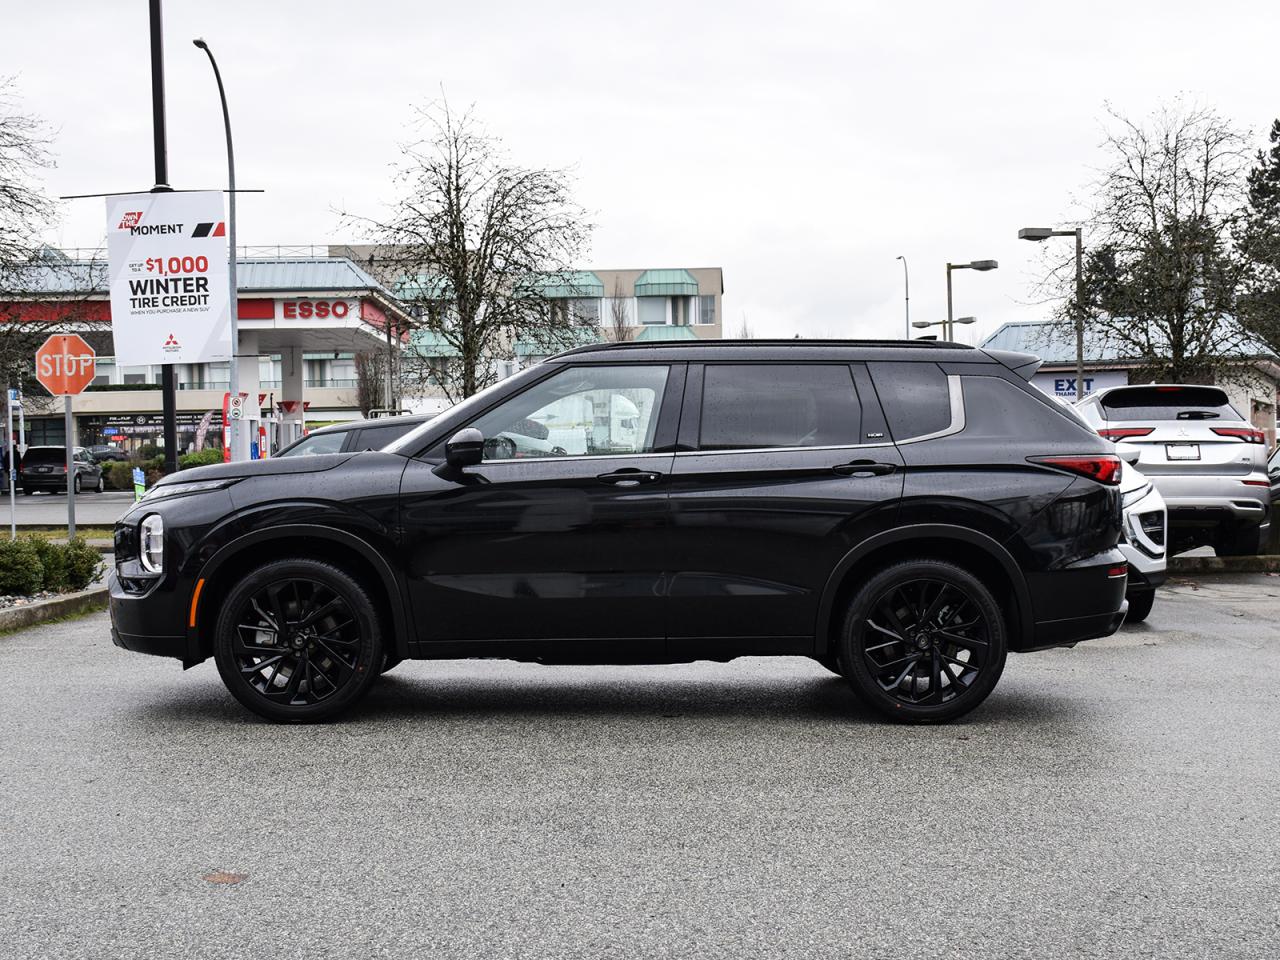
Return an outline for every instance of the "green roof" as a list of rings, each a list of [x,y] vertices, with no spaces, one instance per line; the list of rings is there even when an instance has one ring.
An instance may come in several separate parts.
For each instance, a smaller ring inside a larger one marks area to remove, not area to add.
[[[687,270],[681,269],[646,270],[636,281],[634,289],[635,296],[691,296],[699,293],[697,281]]]
[[[440,333],[427,329],[419,329],[411,332],[410,337],[410,349],[422,356],[429,357],[455,357],[460,356],[460,351],[446,340]]]
[[[644,326],[635,338],[635,342],[654,341],[693,340],[699,339],[696,333],[687,326],[661,325]]]
[[[531,282],[530,286],[545,298],[596,298],[604,296],[604,285],[597,275],[590,271],[556,271],[537,275]]]

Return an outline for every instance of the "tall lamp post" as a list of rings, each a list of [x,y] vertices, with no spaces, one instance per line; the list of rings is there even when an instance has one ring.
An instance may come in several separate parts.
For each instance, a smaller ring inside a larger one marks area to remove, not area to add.
[[[909,304],[909,279],[908,264],[905,255],[899,255],[895,259],[902,261],[904,276],[904,296],[905,324],[906,338],[911,340],[911,327]]]
[[[229,247],[230,331],[231,353],[229,368],[229,392],[232,397],[239,397],[238,345],[238,301],[236,227],[236,184],[232,133],[224,87],[216,60],[206,42],[199,38],[192,41],[194,45],[205,52],[212,66],[220,98],[224,121],[229,173],[228,232]],[[230,424],[231,461],[247,459],[247,450],[241,450],[243,433],[243,420],[235,419]]]
[[[1064,236],[1075,236],[1076,293],[1075,310],[1076,360],[1076,398],[1077,402],[1084,397],[1084,296],[1082,228],[1063,230],[1049,228],[1028,227],[1018,230],[1018,239],[1041,242],[1051,237]]]
[[[953,302],[952,291],[952,271],[962,269],[970,269],[982,272],[998,269],[998,262],[994,260],[976,260],[968,263],[956,264],[948,262],[946,266],[947,318],[943,333],[946,340],[954,340]]]
[[[975,323],[977,318],[972,316],[956,318],[954,321],[917,321],[911,324],[913,328],[922,329],[938,326],[947,327],[957,325],[967,325]]]

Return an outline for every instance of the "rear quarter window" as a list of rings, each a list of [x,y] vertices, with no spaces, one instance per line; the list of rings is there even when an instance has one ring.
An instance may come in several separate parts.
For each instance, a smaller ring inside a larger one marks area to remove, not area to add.
[[[938,432],[949,428],[952,419],[948,381],[946,375],[937,364],[924,362],[885,361],[867,363],[894,440],[901,441]]]

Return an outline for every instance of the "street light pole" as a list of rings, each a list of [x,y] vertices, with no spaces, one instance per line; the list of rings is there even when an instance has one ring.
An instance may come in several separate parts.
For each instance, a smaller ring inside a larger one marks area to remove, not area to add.
[[[955,323],[953,316],[952,280],[951,274],[953,270],[964,269],[971,269],[982,272],[998,269],[998,262],[994,260],[976,260],[971,262],[955,264],[948,262],[946,266],[947,308],[947,318],[944,327],[944,340],[953,340]]]
[[[905,255],[899,255],[896,259],[901,260],[903,265],[904,277],[904,298],[906,339],[911,340],[911,326],[909,306],[909,279],[908,264]]]
[[[230,317],[230,336],[231,354],[229,366],[229,394],[233,397],[239,397],[239,382],[238,361],[239,357],[236,222],[236,182],[232,132],[227,101],[219,68],[210,48],[204,40],[199,38],[192,41],[194,45],[205,52],[213,69],[222,107],[228,160],[229,195],[228,206],[228,237],[230,251],[228,261]],[[242,419],[235,419],[230,422],[231,461],[247,459],[241,448],[244,432]]]
[[[1074,325],[1076,337],[1076,398],[1077,402],[1083,398],[1085,389],[1084,366],[1084,326],[1085,322],[1083,262],[1083,228],[1079,227],[1069,230],[1062,230],[1040,227],[1028,227],[1018,230],[1018,238],[1035,242],[1042,242],[1050,237],[1071,236],[1075,237],[1075,258],[1076,288]]]
[[[171,192],[167,164],[167,135],[165,105],[161,0],[149,0],[151,76],[153,117],[153,134],[155,182],[151,192]],[[178,466],[176,411],[176,384],[173,364],[162,364],[162,408],[165,473],[176,473]],[[65,440],[69,448],[74,441],[69,433]]]

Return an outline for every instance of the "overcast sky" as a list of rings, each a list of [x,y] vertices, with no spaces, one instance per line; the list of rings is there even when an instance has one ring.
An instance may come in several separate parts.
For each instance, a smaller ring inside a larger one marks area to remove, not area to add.
[[[507,2],[166,0],[165,17],[171,181],[181,188],[225,185],[225,152],[217,95],[206,59],[189,41],[203,35],[218,56],[232,109],[240,184],[268,191],[240,200],[240,243],[321,243],[349,239],[332,208],[372,211],[391,196],[388,176],[413,105],[438,97],[442,86],[455,106],[470,105],[522,164],[574,167],[580,199],[598,225],[587,265],[599,267],[722,266],[727,334],[736,334],[745,314],[755,335],[893,336],[903,328],[901,253],[910,260],[912,320],[945,316],[944,263],[998,258],[998,272],[956,274],[956,314],[981,318],[968,335],[988,333],[1005,321],[1046,316],[1048,306],[1029,304],[1042,265],[1035,245],[1015,240],[1018,227],[1068,221],[1098,165],[1104,101],[1135,116],[1178,94],[1215,107],[1261,141],[1280,104],[1274,69],[1280,5],[1260,2],[883,3]],[[153,182],[146,0],[60,0],[41,4],[6,3],[2,73],[16,75],[23,105],[55,128],[58,165],[45,179],[52,195],[146,188]],[[104,241],[102,200],[64,201],[54,243],[95,247]]]

